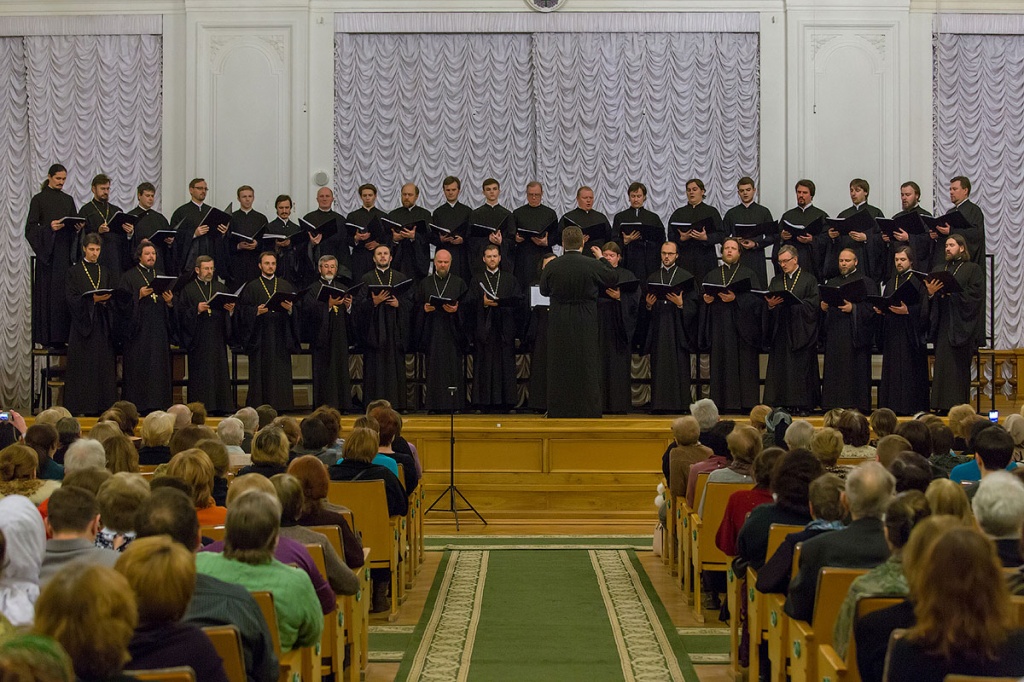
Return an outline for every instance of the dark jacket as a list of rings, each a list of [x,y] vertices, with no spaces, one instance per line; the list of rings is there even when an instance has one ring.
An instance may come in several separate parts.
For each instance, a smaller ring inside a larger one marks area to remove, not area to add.
[[[143,466],[154,466],[169,462],[171,458],[169,446],[165,445],[159,446],[143,446],[139,448],[139,464]]]
[[[402,484],[396,476],[385,467],[352,459],[345,459],[338,464],[329,467],[330,479],[337,481],[368,480],[384,480],[387,499],[388,511],[390,516],[405,516],[408,512],[408,499]]]
[[[147,670],[167,668],[187,665],[195,671],[197,680],[208,682],[228,682],[221,659],[212,643],[199,627],[188,623],[174,623],[146,624],[138,626],[128,648],[132,659],[126,668],[130,670]]]
[[[738,560],[734,567],[745,571],[746,564],[760,571],[766,561],[769,530],[772,524],[779,524],[804,526],[812,521],[809,508],[797,510],[774,503],[759,506],[752,511],[741,529],[737,540]]]
[[[758,572],[756,586],[757,590],[766,593],[786,594],[792,577],[792,563],[795,550],[797,545],[829,531],[829,529],[804,529],[804,530],[787,535],[775,553],[766,562]]]

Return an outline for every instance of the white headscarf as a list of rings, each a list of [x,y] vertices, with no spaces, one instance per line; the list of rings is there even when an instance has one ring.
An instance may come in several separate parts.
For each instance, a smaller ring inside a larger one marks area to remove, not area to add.
[[[0,527],[6,539],[6,562],[0,570],[0,610],[14,626],[32,625],[34,619],[34,605],[39,595],[39,573],[45,550],[46,536],[43,521],[39,510],[24,496],[11,495],[0,499]]]

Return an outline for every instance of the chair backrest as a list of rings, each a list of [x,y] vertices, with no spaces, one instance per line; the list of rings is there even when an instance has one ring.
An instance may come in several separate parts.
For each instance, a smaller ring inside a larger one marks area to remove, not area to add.
[[[713,482],[706,486],[704,498],[704,511],[702,517],[702,529],[698,539],[701,562],[725,563],[729,560],[728,556],[718,548],[715,542],[716,535],[724,517],[726,507],[729,499],[734,492],[749,490],[753,487],[753,483],[717,483]]]
[[[223,524],[218,526],[201,526],[200,531],[202,536],[210,539],[214,541],[223,541],[225,537],[226,528]]]
[[[907,598],[903,596],[866,596],[858,599],[856,605],[854,623],[866,616],[877,611],[902,603]],[[845,659],[847,663],[847,670],[851,672],[857,668],[857,653],[856,640],[853,629],[850,634]],[[860,679],[858,674],[856,681]]]
[[[156,470],[159,465],[139,465],[139,473],[146,474],[153,474]]]
[[[771,524],[769,531],[767,548],[766,559],[770,559],[776,552],[786,537],[790,534],[803,530],[803,526],[782,524]]]
[[[860,569],[825,567],[820,570],[818,579],[812,625],[819,646],[823,644],[832,644],[832,638],[834,626],[839,610],[854,579],[867,573],[867,569]]]
[[[372,562],[381,565],[387,565],[389,561],[388,549],[393,541],[393,532],[391,528],[384,482],[380,480],[359,481],[331,481],[329,489],[329,500],[333,502],[342,499],[359,520],[357,529],[362,535],[363,545],[373,548],[379,548],[379,553],[375,550]]]
[[[802,542],[795,544],[792,563],[791,565],[790,580],[795,577],[799,569],[799,563],[802,551]]]
[[[711,472],[704,472],[699,474],[695,486],[695,493],[693,499],[693,507],[690,511],[694,511],[699,508],[699,503],[701,499],[709,477]]]
[[[1024,596],[1011,596],[1010,601],[1011,609],[1010,610],[1014,627],[1024,627]]]
[[[327,576],[325,555],[322,545],[315,543],[308,543],[304,545],[312,559],[314,564],[324,578]]]
[[[143,680],[151,682],[196,682],[196,677],[192,668],[185,666],[178,667],[148,670],[134,670],[130,672],[131,676],[138,680]]]
[[[398,471],[398,479],[402,484],[404,489],[406,479],[404,473],[404,464],[396,462]],[[410,493],[412,491],[406,491]]]
[[[276,653],[280,659],[281,651],[280,633],[279,631],[273,595],[267,591],[253,591],[251,593],[262,613],[270,632],[275,653]]]
[[[344,561],[345,555],[342,535],[340,527],[336,525],[324,525],[320,526],[308,526],[309,530],[320,533],[326,536],[329,542],[341,560]]]
[[[217,626],[204,627],[203,631],[211,641],[218,654],[222,660],[225,672],[229,682],[246,682],[247,678],[245,667],[243,647],[239,631],[234,625],[223,625]]]

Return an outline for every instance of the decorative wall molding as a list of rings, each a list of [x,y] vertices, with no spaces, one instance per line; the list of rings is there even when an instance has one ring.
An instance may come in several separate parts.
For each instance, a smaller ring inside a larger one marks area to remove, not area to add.
[[[0,37],[52,36],[61,35],[162,35],[162,17],[158,14],[134,15],[74,16],[70,12],[63,16],[27,16],[5,17],[0,24]]]
[[[732,12],[616,13],[610,12],[592,13],[544,14],[529,11],[516,13],[455,12],[422,14],[373,12],[335,13],[335,31],[349,33],[573,33],[597,32],[604,33],[706,33],[710,32],[757,33],[760,29],[759,14],[751,12]]]

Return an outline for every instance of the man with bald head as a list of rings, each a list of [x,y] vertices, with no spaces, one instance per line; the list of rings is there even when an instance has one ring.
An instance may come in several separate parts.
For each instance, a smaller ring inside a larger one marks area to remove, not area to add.
[[[452,271],[452,255],[447,249],[437,249],[433,261],[433,273],[418,284],[413,326],[416,349],[424,355],[426,378],[424,406],[429,412],[446,412],[453,408],[459,410],[465,407],[466,391],[464,357],[468,342],[464,329],[465,320],[459,302],[468,289],[465,281]],[[455,386],[454,394],[450,389]]]
[[[337,234],[328,239],[323,235],[310,238],[309,243],[303,247],[306,257],[306,262],[302,264],[302,271],[313,273],[317,271],[320,257],[326,255],[336,256],[339,265],[351,272],[351,249],[352,237],[343,216],[334,209],[334,193],[330,187],[321,187],[316,194],[317,209],[306,214],[303,219],[318,228],[334,218],[337,229]],[[308,284],[310,280],[306,279],[301,285]]]
[[[429,243],[426,227],[432,220],[431,212],[417,204],[420,192],[415,183],[405,183],[401,189],[401,206],[393,210],[387,215],[390,225],[394,242],[393,251],[393,264],[396,269],[417,281],[426,277],[429,271]]]
[[[829,306],[823,299],[819,305],[824,313],[822,331],[825,337],[822,394],[822,407],[826,410],[834,408],[856,408],[867,415],[871,408],[871,354],[877,322],[872,306],[860,296],[855,300],[844,300],[840,306]],[[861,280],[867,295],[878,295],[878,286],[862,272],[856,252],[852,249],[841,249],[838,258],[838,275],[828,280],[825,286],[839,288]]]

